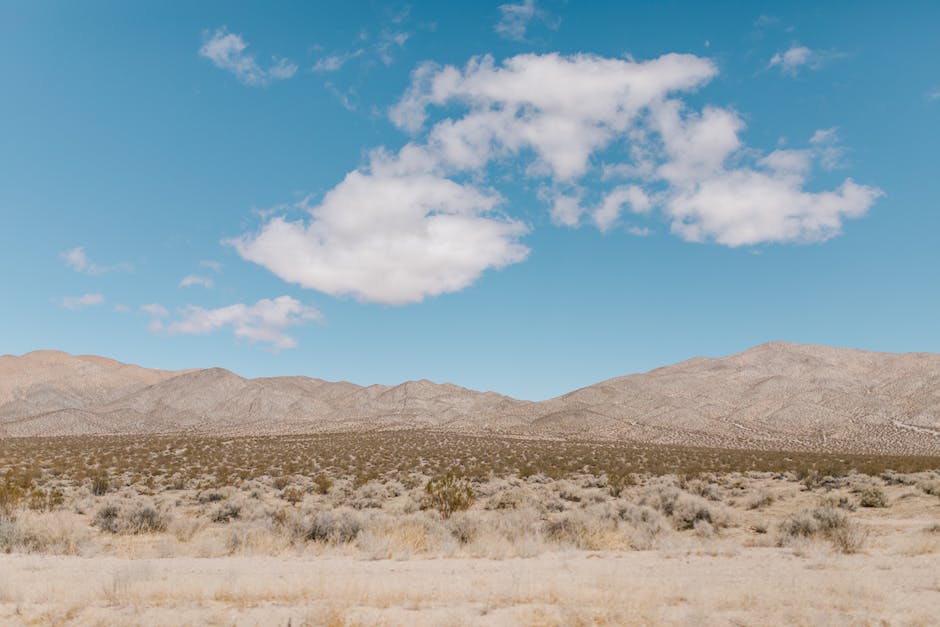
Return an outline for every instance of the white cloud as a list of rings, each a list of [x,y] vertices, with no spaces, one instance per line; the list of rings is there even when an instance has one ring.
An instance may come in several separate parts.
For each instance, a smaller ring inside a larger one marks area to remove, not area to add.
[[[608,231],[617,221],[623,208],[628,206],[634,213],[646,213],[650,209],[651,201],[646,192],[638,186],[634,185],[617,187],[609,192],[604,198],[601,204],[592,212],[592,218],[597,228],[603,232]]]
[[[499,7],[500,19],[495,27],[495,31],[503,37],[517,41],[523,41],[530,21],[537,15],[538,10],[534,0],[525,0],[515,4],[504,4]]]
[[[768,68],[777,68],[784,74],[790,76],[796,76],[804,69],[817,70],[831,60],[844,57],[843,53],[828,51],[813,50],[805,46],[795,44],[787,50],[775,53],[771,58],[768,64]]]
[[[475,282],[484,271],[524,260],[529,250],[516,240],[527,232],[525,224],[503,217],[495,211],[501,199],[497,194],[427,173],[411,173],[400,162],[376,153],[368,170],[354,170],[318,204],[308,208],[310,221],[292,222],[279,217],[269,221],[258,234],[243,236],[231,242],[242,257],[267,268],[286,281],[334,295],[351,295],[361,300],[393,304],[415,303],[429,296],[460,290]]]
[[[209,277],[197,275],[189,275],[180,280],[179,287],[200,286],[209,289],[214,286],[214,281]]]
[[[223,264],[219,262],[210,260],[200,260],[200,266],[204,267],[214,272],[219,273],[223,270]]]
[[[312,67],[312,71],[320,73],[326,73],[339,71],[348,62],[363,55],[366,51],[360,48],[350,52],[338,53],[328,55],[317,60]]]
[[[928,101],[933,102],[940,101],[940,87],[935,87],[927,92],[926,97]]]
[[[536,181],[539,199],[548,204],[553,223],[576,228],[585,214],[603,232],[618,224],[625,211],[664,218],[683,239],[737,246],[774,242],[823,241],[839,233],[845,219],[861,217],[882,192],[847,179],[834,190],[809,191],[814,166],[833,167],[840,153],[834,129],[818,130],[807,147],[764,153],[743,143],[744,119],[731,109],[714,106],[692,109],[679,96],[708,83],[718,72],[714,62],[692,55],[669,54],[644,62],[581,54],[568,56],[553,53],[516,55],[498,64],[489,56],[471,59],[463,68],[425,64],[415,70],[410,87],[390,113],[393,122],[414,136],[395,153],[382,148],[371,151],[367,164],[351,172],[318,203],[302,203],[310,218],[298,221],[282,217],[268,219],[259,231],[231,240],[240,256],[265,267],[286,281],[334,295],[350,295],[363,301],[402,304],[466,288],[487,271],[525,260],[528,250],[520,241],[528,226],[498,212],[502,198],[490,185],[508,179],[504,165],[518,166],[518,177]],[[633,226],[634,235],[647,232]]]
[[[119,303],[115,304],[112,310],[115,313],[129,313],[130,309],[127,305]]]
[[[61,302],[62,307],[71,310],[79,310],[89,306],[99,305],[106,301],[101,293],[87,293],[83,295],[75,297],[64,297]]]
[[[815,144],[828,144],[837,140],[837,128],[833,127],[826,129],[820,129],[816,130],[810,139],[810,143]]]
[[[247,45],[240,35],[227,32],[227,28],[223,27],[216,30],[211,36],[207,37],[199,51],[200,55],[210,60],[217,67],[232,73],[241,83],[251,86],[264,86],[276,80],[288,79],[294,76],[297,70],[297,66],[285,58],[273,58],[270,66],[266,68],[261,67],[252,54],[246,52]]]
[[[554,197],[550,215],[553,223],[560,226],[575,227],[579,225],[581,217],[585,210],[581,205],[581,194],[559,194]]]
[[[151,315],[154,318],[162,318],[168,316],[169,314],[168,310],[163,305],[156,303],[146,304],[140,306],[140,310]]]
[[[101,266],[91,261],[82,246],[79,246],[59,254],[67,266],[77,272],[92,275],[99,275],[114,271],[130,271],[133,269],[131,265],[126,263],[122,263],[109,266]]]
[[[691,55],[669,54],[644,63],[582,54],[567,57],[555,53],[543,55],[527,54],[512,57],[497,66],[492,57],[473,58],[462,71],[452,66],[423,65],[415,71],[410,89],[390,113],[397,126],[416,133],[428,118],[428,107],[457,103],[469,107],[469,113],[456,120],[443,120],[431,129],[428,144],[440,160],[456,169],[478,168],[492,158],[531,149],[538,156],[532,172],[549,172],[559,180],[571,180],[585,173],[590,155],[627,131],[642,110],[672,92],[692,89],[708,81],[718,71],[711,61]]]
[[[640,237],[646,237],[652,234],[653,232],[651,229],[644,227],[631,226],[627,228],[627,232],[635,236]]]
[[[310,321],[318,320],[322,317],[319,311],[313,307],[304,304],[289,296],[282,296],[274,299],[261,299],[252,305],[236,304],[214,309],[207,309],[189,304],[181,310],[180,319],[167,325],[150,326],[152,331],[163,331],[171,335],[183,334],[206,335],[229,327],[236,337],[254,343],[258,342],[271,344],[274,349],[282,349],[297,347],[297,340],[285,332],[289,329],[303,325]]]

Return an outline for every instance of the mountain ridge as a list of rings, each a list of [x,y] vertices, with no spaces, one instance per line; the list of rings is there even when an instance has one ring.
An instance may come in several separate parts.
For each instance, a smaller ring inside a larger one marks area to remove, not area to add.
[[[265,435],[384,429],[431,429],[470,434],[498,433],[532,437],[601,439],[716,447],[919,454],[940,454],[940,355],[924,352],[899,354],[770,341],[724,358],[696,357],[645,372],[616,377],[542,401],[527,401],[424,379],[393,385],[362,385],[297,376],[245,378],[223,368],[156,370],[92,355],[72,355],[59,351],[34,351],[20,356],[0,355],[0,437],[51,435],[118,435],[174,433],[233,435]]]

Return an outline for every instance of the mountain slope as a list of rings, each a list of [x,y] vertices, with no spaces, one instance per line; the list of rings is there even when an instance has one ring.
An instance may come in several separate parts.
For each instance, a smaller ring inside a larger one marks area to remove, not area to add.
[[[940,354],[892,354],[776,342],[723,358],[697,358],[645,373],[611,379],[543,402],[528,402],[424,380],[393,386],[365,386],[300,377],[246,379],[219,368],[175,372],[150,370],[102,358],[44,351],[18,357],[0,356],[0,436],[123,434],[186,432],[233,435],[294,433],[401,428],[427,428],[474,434],[494,432],[533,437],[606,438],[662,443],[743,448],[940,454]]]

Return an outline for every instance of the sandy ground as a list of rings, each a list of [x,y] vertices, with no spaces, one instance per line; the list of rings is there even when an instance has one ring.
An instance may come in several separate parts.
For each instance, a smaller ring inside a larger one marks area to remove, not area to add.
[[[134,625],[256,625],[381,624],[385,625],[760,624],[844,625],[867,624],[940,625],[940,554],[900,556],[892,550],[843,556],[815,543],[795,548],[744,548],[724,542],[652,551],[607,553],[577,551],[548,554],[528,559],[425,559],[368,561],[351,557],[288,558],[256,557],[137,559],[7,555],[0,558],[0,624]]]

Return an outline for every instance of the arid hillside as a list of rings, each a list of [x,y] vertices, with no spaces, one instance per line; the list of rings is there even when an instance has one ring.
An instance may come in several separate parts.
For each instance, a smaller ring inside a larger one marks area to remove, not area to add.
[[[898,454],[940,454],[940,354],[892,354],[775,342],[724,358],[697,358],[645,373],[613,379],[543,402],[518,401],[501,395],[421,380],[394,386],[365,386],[300,377],[246,379],[221,368],[173,372],[146,369],[102,358],[47,351],[0,357],[0,436],[195,433],[233,435],[309,433],[386,429],[428,429],[467,434],[496,433],[540,438],[611,439],[683,445],[759,449],[875,452]]]

